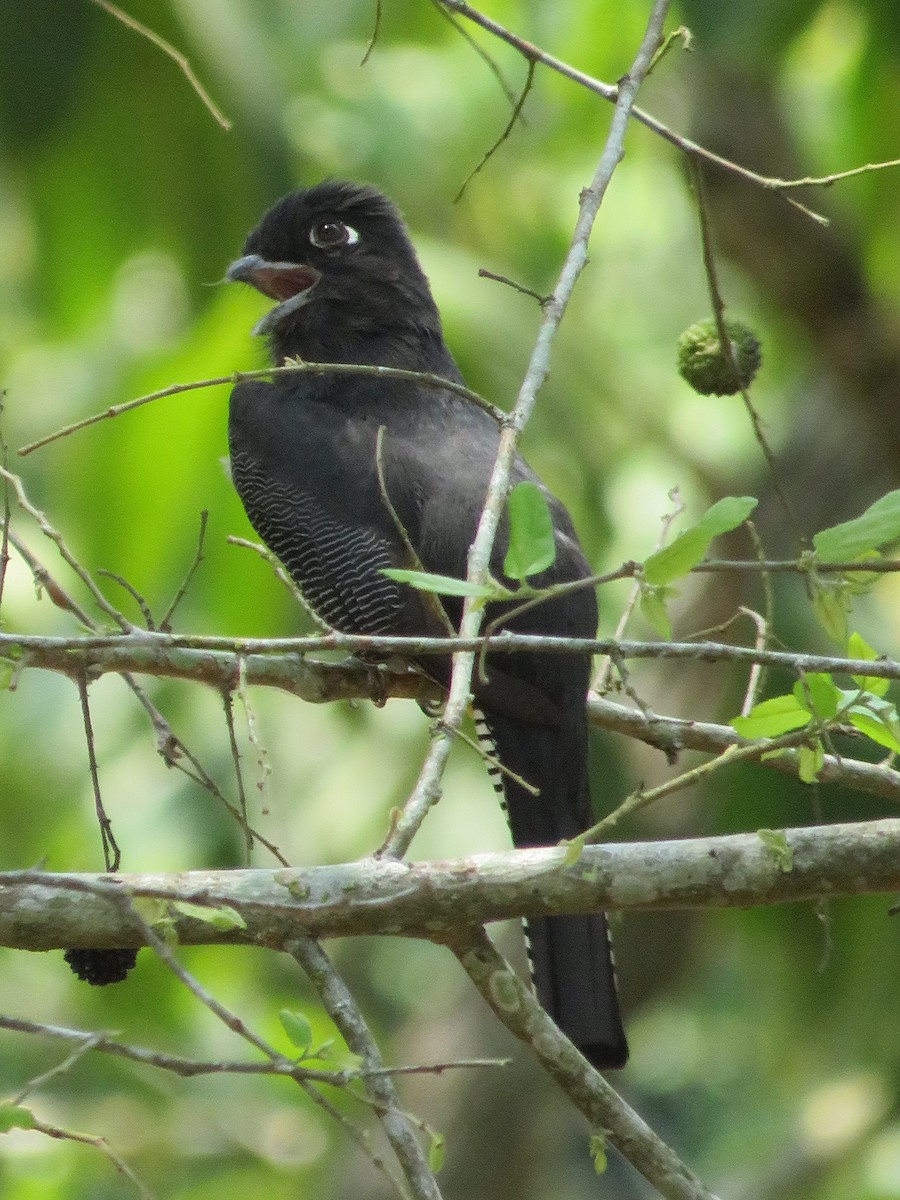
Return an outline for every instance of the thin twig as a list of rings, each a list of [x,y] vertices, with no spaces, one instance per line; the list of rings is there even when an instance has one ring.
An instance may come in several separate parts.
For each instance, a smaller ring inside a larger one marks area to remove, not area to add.
[[[267,563],[279,581],[288,591],[294,600],[317,627],[327,632],[331,632],[331,628],[311,607],[297,584],[274,553],[264,545],[233,535],[228,535],[227,540],[228,544],[247,549],[255,553]]]
[[[245,657],[238,655],[238,675],[236,690],[244,712],[248,741],[256,753],[257,758],[258,776],[256,786],[261,798],[265,797],[269,778],[272,770],[267,749],[259,734],[255,714],[249,698]]]
[[[746,716],[753,709],[762,686],[764,669],[760,663],[754,663],[750,670],[743,703],[741,709],[741,715]],[[770,626],[764,617],[755,611],[745,606],[740,606],[739,611],[742,615],[748,616],[754,623],[756,627],[755,649],[761,650],[766,649],[770,642]]]
[[[412,381],[431,388],[448,390],[485,410],[500,424],[507,415],[464,385],[435,374],[377,365],[300,362],[293,360],[283,365],[242,372],[183,384],[175,384],[116,405],[65,426],[20,448],[17,453],[23,456],[101,421],[115,417],[157,400],[192,391],[293,374],[314,374],[358,375],[393,380]]]
[[[382,0],[375,0],[375,12],[373,28],[369,41],[360,63],[360,67],[366,65],[373,51],[378,39],[382,21]]]
[[[155,732],[157,750],[167,766],[176,768],[208,791],[241,823],[241,813],[222,792],[187,745],[175,734],[167,720],[149,698],[126,667],[118,673],[143,707]],[[15,534],[10,534],[10,542],[28,566],[37,586],[44,590],[56,606],[72,615],[86,628],[96,633],[100,630],[97,622],[63,589],[46,568]],[[277,846],[248,825],[248,836],[252,836],[285,866],[290,865]],[[81,670],[66,673],[78,683],[87,668],[86,663]],[[229,678],[237,679],[237,665]],[[226,682],[220,679],[218,685],[221,691]],[[184,763],[190,764],[192,770],[188,770]]]
[[[453,200],[454,204],[459,202],[471,180],[477,175],[490,160],[511,134],[519,118],[528,95],[532,88],[535,71],[535,64],[534,60],[529,60],[525,82],[508,121],[500,135],[484,154],[481,159],[465,178]]]
[[[639,739],[663,752],[670,761],[675,761],[682,751],[691,750],[717,755],[731,746],[741,746],[750,744],[729,725],[680,719],[626,706],[598,696],[590,696],[588,703],[589,720],[595,726],[621,735]],[[872,763],[841,756],[826,755],[818,777],[822,783],[834,783],[850,789],[880,797],[896,804],[900,803],[900,772],[884,764]],[[799,772],[797,752],[791,749],[784,749],[780,754],[764,759],[763,766],[797,777]]]
[[[177,50],[157,33],[107,0],[92,0],[101,8],[155,45],[175,62],[210,113],[223,130],[228,131],[232,128],[232,124],[220,111],[196,76],[187,57]]]
[[[233,691],[227,690],[222,693],[223,708],[225,716],[234,771],[234,775],[238,796],[238,807],[241,817],[241,823],[245,836],[245,863],[249,866],[252,859],[253,841],[253,835],[250,829],[248,809],[241,765],[241,757],[236,735],[234,720]]]
[[[315,987],[325,1007],[351,1051],[359,1056],[372,1073],[365,1080],[366,1087],[390,1143],[416,1200],[441,1200],[441,1194],[409,1119],[399,1108],[393,1082],[390,1076],[379,1074],[384,1065],[377,1045],[351,993],[318,942],[312,938],[305,937],[294,940],[286,949],[301,966]]]
[[[208,510],[202,510],[200,516],[198,538],[194,557],[182,582],[171,602],[160,619],[159,628],[164,631],[168,631],[171,627],[171,621],[178,606],[185,595],[196,572],[203,561],[203,555],[208,519]]]
[[[810,724],[779,737],[730,746],[715,758],[684,772],[660,785],[646,791],[640,788],[630,795],[614,810],[579,837],[588,843],[601,841],[627,817],[663,798],[691,787],[726,767],[741,763],[756,761],[781,749],[793,748],[809,742],[817,732]]]
[[[2,609],[2,604],[6,574],[9,558],[9,543],[11,531],[11,512],[9,490],[9,479],[5,474],[3,481],[2,535],[0,535],[0,609]],[[9,468],[8,445],[5,439],[2,421],[4,407],[3,403],[6,393],[4,389],[0,389],[0,467],[7,472]]]
[[[506,79],[496,61],[478,42],[468,31],[463,24],[456,19],[439,0],[432,0],[433,5],[439,13],[456,31],[486,65],[495,78],[511,106],[515,106],[516,100],[515,91]]]
[[[733,345],[726,326],[725,306],[718,280],[718,276],[713,249],[708,206],[706,200],[701,165],[692,157],[689,161],[694,192],[696,198],[701,238],[702,257],[721,350],[735,378],[740,378]],[[781,483],[780,472],[763,427],[762,421],[751,399],[747,386],[741,386],[740,393],[754,432],[755,438],[762,451],[768,467],[772,485],[794,535],[802,549],[808,541],[801,528],[793,508]]]
[[[685,506],[680,497],[677,485],[669,493],[669,498],[675,506],[672,512],[663,515],[661,525],[654,552],[662,548],[665,544],[673,522],[684,512]],[[617,641],[623,637],[641,595],[640,583],[636,582],[632,587],[627,601],[616,625],[613,636]],[[609,691],[614,663],[611,657],[605,657],[591,685],[591,690],[604,694]]]
[[[125,1161],[112,1147],[104,1136],[87,1134],[74,1131],[43,1121],[35,1119],[30,1129],[57,1140],[71,1141],[91,1146],[104,1154],[110,1161],[118,1172],[130,1181],[135,1187],[143,1200],[154,1200],[155,1195],[135,1174]]]
[[[93,729],[89,702],[86,676],[82,673],[77,680],[87,749],[89,768],[96,813],[100,830],[105,865],[107,872],[114,873],[118,871],[121,860],[121,852],[113,834],[110,820],[105,810],[100,787]]]
[[[532,289],[520,284],[504,275],[495,273],[485,268],[481,268],[477,271],[479,277],[499,282],[517,291],[534,299],[542,306],[548,302],[549,297],[541,294]]]
[[[17,1105],[22,1104],[29,1095],[41,1088],[52,1079],[70,1070],[83,1056],[96,1047],[105,1035],[101,1033],[86,1035],[82,1033],[78,1043],[66,1059],[29,1080],[12,1098],[11,1103]]]
[[[138,608],[148,630],[155,630],[157,627],[146,599],[133,584],[121,575],[108,569],[98,568],[96,574],[109,579],[116,583],[131,596]]]
[[[422,572],[425,568],[389,495],[384,472],[383,450],[386,427],[382,425],[378,429],[376,436],[375,463],[381,498],[407,553],[412,569]],[[439,596],[423,591],[420,596],[425,607],[435,615],[450,637],[455,636],[456,631]]]
[[[104,1053],[169,1072],[183,1078],[225,1074],[287,1076],[338,1087],[346,1087],[370,1074],[405,1075],[433,1074],[440,1075],[450,1070],[504,1067],[509,1065],[510,1059],[488,1058],[450,1060],[443,1062],[388,1066],[376,1071],[363,1068],[355,1069],[326,1070],[303,1065],[292,1059],[257,1061],[235,1060],[202,1060],[190,1059],[116,1041],[110,1033],[102,1031],[87,1034],[84,1030],[69,1028],[0,1015],[0,1029],[36,1036],[42,1036],[76,1045],[72,1060],[88,1051]],[[47,1078],[71,1064],[68,1059],[62,1067],[56,1067],[47,1073]],[[33,1088],[34,1081],[27,1086]]]
[[[538,392],[547,376],[554,338],[578,279],[587,262],[587,243],[612,174],[624,154],[624,139],[636,94],[660,42],[669,0],[655,0],[644,38],[630,71],[620,84],[610,131],[591,184],[581,194],[578,216],[571,244],[550,300],[543,308],[538,334],[514,408],[501,427],[497,456],[474,540],[468,556],[467,579],[474,584],[484,584],[488,576],[491,553],[508,491],[518,441],[535,405]],[[434,737],[416,784],[381,852],[392,857],[402,857],[441,790],[441,780],[453,740],[445,730],[459,728],[468,709],[475,658],[473,651],[459,650],[454,654],[450,687],[441,727]],[[460,633],[463,638],[476,636],[484,614],[468,596],[464,601]]]
[[[99,635],[76,638],[0,633],[0,656],[17,661],[25,655],[25,666],[50,670],[75,678],[83,669],[82,655],[88,658],[92,676],[126,671],[201,681],[220,688],[235,679],[241,657],[245,661],[247,682],[280,687],[316,703],[370,693],[339,689],[342,666],[317,663],[303,664],[297,657],[314,651],[341,650],[353,654],[396,654],[406,659],[457,652],[477,653],[487,645],[492,651],[573,654],[614,654],[626,659],[672,659],[708,663],[762,664],[786,669],[900,679],[900,661],[882,657],[869,659],[755,648],[704,640],[676,642],[580,638],[503,632],[489,640],[482,637],[406,637],[334,633],[320,636],[260,639],[137,632],[130,635]],[[396,694],[419,696],[419,689],[404,690],[401,673]]]
[[[829,225],[829,219],[785,193],[793,190],[814,186],[828,186],[842,179],[872,171],[900,166],[900,159],[871,164],[817,178],[807,177],[789,180],[765,176],[719,155],[682,134],[678,133],[644,110],[635,105],[630,112],[634,119],[689,156],[700,159],[730,173],[734,174],[759,187],[783,196],[786,202],[820,225]],[[618,88],[580,71],[529,42],[462,0],[433,0],[450,11],[459,14],[514,48],[529,61],[536,61],[612,103],[617,100]]]
[[[123,632],[128,633],[133,631],[134,627],[117,608],[112,605],[101,592],[90,573],[86,570],[69,549],[60,532],[52,526],[45,514],[31,503],[26,494],[23,479],[0,466],[0,475],[13,487],[19,507],[34,519],[43,534],[55,544],[60,555],[67,564],[77,575],[89,592],[100,609],[116,623]]]

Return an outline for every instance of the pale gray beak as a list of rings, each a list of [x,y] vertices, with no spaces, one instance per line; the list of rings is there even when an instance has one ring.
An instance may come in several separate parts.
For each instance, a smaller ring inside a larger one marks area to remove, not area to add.
[[[242,257],[230,265],[226,272],[227,280],[249,284],[265,295],[280,302],[257,322],[252,332],[257,336],[271,333],[286,317],[300,309],[312,298],[311,293],[322,274],[314,268],[303,264],[280,262],[270,262],[255,254]]]

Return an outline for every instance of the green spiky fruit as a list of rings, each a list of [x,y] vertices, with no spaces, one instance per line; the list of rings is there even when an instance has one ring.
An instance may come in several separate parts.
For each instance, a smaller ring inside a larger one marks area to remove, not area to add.
[[[747,387],[755,376],[761,361],[761,350],[759,341],[751,329],[742,322],[729,319],[724,322],[732,346],[737,369],[737,375],[722,349],[715,319],[707,319],[691,326],[679,337],[677,362],[679,373],[694,390],[703,395],[732,395]]]

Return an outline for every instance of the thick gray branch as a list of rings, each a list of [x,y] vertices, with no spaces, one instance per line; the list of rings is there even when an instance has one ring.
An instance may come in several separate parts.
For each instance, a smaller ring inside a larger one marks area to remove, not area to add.
[[[438,862],[416,863],[368,859],[356,863],[307,869],[204,871],[167,875],[53,875],[36,871],[0,873],[0,946],[36,950],[81,946],[141,945],[144,941],[139,925],[123,914],[121,892],[237,908],[247,928],[223,930],[173,911],[180,939],[184,944],[253,943],[281,949],[301,932],[322,937],[368,934],[408,935],[444,942],[458,929],[513,916],[597,910],[639,910],[753,906],[812,899],[900,891],[900,819],[786,830],[783,843],[754,833],[720,837],[586,847],[578,861],[566,866],[564,848],[524,850]]]
[[[511,969],[495,949],[484,931],[479,928],[461,937],[451,945],[460,963],[500,1020],[532,1049],[541,1064],[589,1121],[594,1131],[615,1147],[667,1200],[717,1200],[700,1180],[564,1037],[538,1003],[532,991]]]

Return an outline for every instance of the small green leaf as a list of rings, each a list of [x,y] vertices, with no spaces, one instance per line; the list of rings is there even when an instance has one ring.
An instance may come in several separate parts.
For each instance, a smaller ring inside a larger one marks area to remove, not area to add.
[[[427,1157],[428,1165],[429,1169],[435,1174],[439,1172],[444,1164],[446,1149],[446,1142],[444,1136],[436,1131],[430,1130],[430,1140]]]
[[[848,632],[848,617],[851,605],[850,594],[840,587],[815,587],[813,595],[814,613],[822,629],[831,640],[840,645],[846,644]]]
[[[229,906],[212,907],[199,905],[184,901],[172,901],[172,908],[192,919],[206,923],[221,931],[227,931],[238,928],[242,929],[246,928],[246,922],[239,912]]]
[[[570,866],[577,862],[581,856],[586,844],[585,835],[580,835],[565,842],[564,866]]]
[[[606,1136],[601,1130],[592,1134],[589,1143],[589,1150],[593,1163],[596,1174],[603,1174],[607,1168]]]
[[[834,717],[840,705],[842,694],[828,674],[822,673],[808,673],[794,684],[792,693],[799,706],[805,708],[813,715],[822,720],[828,720]]]
[[[725,497],[714,504],[705,512],[698,523],[698,527],[709,533],[711,538],[728,532],[738,527],[757,507],[758,502],[754,497]]]
[[[644,579],[651,585],[666,585],[687,574],[702,560],[712,539],[697,525],[680,534],[668,545],[650,555],[643,564]]]
[[[865,702],[855,705],[850,709],[848,714],[851,724],[870,739],[896,753],[900,753],[900,720],[894,705],[876,697],[872,697]]]
[[[380,573],[398,582],[405,583],[420,590],[443,595],[462,597],[470,596],[486,600],[507,596],[507,591],[494,583],[479,585],[463,580],[441,575],[400,568],[383,568]]]
[[[826,562],[853,561],[863,554],[900,539],[900,490],[895,490],[875,501],[861,516],[817,533],[813,538],[813,545],[820,560]]]
[[[849,636],[847,644],[847,657],[874,661],[879,658],[879,654],[862,637],[857,631]],[[885,696],[890,686],[890,680],[879,676],[866,676],[854,675],[850,676],[862,691],[871,693],[879,697]]]
[[[783,830],[759,829],[757,833],[760,839],[776,860],[781,871],[787,873],[791,871],[793,864],[793,852],[787,841],[786,835]]]
[[[824,747],[820,739],[816,739],[812,745],[800,745],[798,753],[798,771],[800,780],[805,783],[811,784],[816,781],[824,763]]]
[[[874,585],[882,576],[877,572],[861,569],[842,573],[841,578],[850,594],[855,595],[865,594],[870,591]],[[873,550],[857,556],[857,560],[862,568],[866,563],[880,560],[884,557],[880,552]]]
[[[0,1103],[0,1133],[5,1133],[15,1128],[30,1129],[35,1127],[35,1118],[32,1110],[24,1106],[8,1103]]]
[[[751,739],[776,737],[804,726],[810,722],[810,714],[804,705],[799,704],[793,694],[774,697],[755,705],[747,716],[738,716],[731,720],[730,725],[743,737]]]
[[[684,531],[669,544],[649,556],[643,565],[644,578],[650,585],[663,585],[668,584],[688,573],[702,560],[714,538],[735,528],[743,522],[756,506],[757,502],[753,497],[725,497],[709,508],[694,526]]]
[[[4,657],[0,659],[0,690],[6,690],[10,685],[13,679],[15,671],[15,663],[9,658]]]
[[[552,520],[548,503],[543,489],[531,481],[523,481],[516,486],[509,495],[507,506],[509,522],[509,543],[503,569],[506,577],[521,581],[550,567],[556,559],[556,545]]]
[[[660,636],[666,639],[672,639],[672,625],[665,604],[665,598],[670,592],[668,588],[641,586],[640,608],[645,618]]]
[[[312,1041],[312,1028],[310,1022],[303,1013],[282,1009],[279,1013],[279,1018],[283,1029],[292,1044],[303,1053],[307,1051]]]

